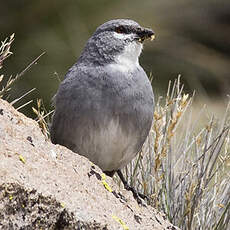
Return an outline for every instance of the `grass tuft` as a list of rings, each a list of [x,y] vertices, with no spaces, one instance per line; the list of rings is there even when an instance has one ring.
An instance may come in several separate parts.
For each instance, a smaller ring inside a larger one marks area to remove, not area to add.
[[[154,121],[148,138],[143,147],[142,151],[123,171],[129,183],[143,193],[149,197],[149,204],[166,214],[169,220],[174,224],[184,230],[197,229],[218,229],[225,230],[229,229],[230,209],[229,210],[230,196],[230,180],[229,169],[230,165],[229,138],[229,105],[223,118],[220,122],[212,116],[203,128],[199,120],[195,120],[192,115],[193,101],[194,95],[183,94],[183,86],[180,82],[180,77],[173,83],[169,83],[168,91],[165,100],[161,96],[156,105],[154,116]]]
[[[46,53],[44,52],[41,54],[31,62],[28,66],[15,76],[13,78],[12,74],[8,79],[5,84],[3,84],[4,74],[0,75],[0,84],[2,84],[2,87],[0,91],[0,98],[4,98],[4,97],[8,98],[9,96],[8,94],[14,84],[28,71],[29,71],[34,64],[37,64],[37,61]],[[14,35],[13,33],[10,37],[1,42],[0,51],[0,70],[3,66],[3,63],[9,56],[13,54],[10,50],[12,43],[14,40]],[[32,89],[20,97],[20,99],[24,97],[34,90],[35,89]],[[18,110],[23,107],[32,102],[31,100],[28,104],[28,102],[24,105],[20,106],[20,108],[18,108]],[[17,99],[13,101],[12,104],[13,104],[20,100],[18,99]]]

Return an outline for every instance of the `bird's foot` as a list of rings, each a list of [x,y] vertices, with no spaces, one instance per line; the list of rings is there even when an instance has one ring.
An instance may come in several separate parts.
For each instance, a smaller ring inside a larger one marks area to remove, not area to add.
[[[145,195],[141,193],[137,192],[138,191],[131,186],[129,185],[128,184],[123,175],[121,171],[119,170],[117,170],[117,173],[123,184],[125,189],[132,192],[133,194],[134,199],[136,200],[139,205],[141,205],[146,206],[145,202],[142,202],[146,199],[149,199],[148,196]]]
[[[149,198],[145,195],[141,193],[137,192],[138,191],[131,186],[127,184],[126,186],[125,184],[125,189],[132,192],[133,194],[134,199],[136,200],[139,205],[145,206],[147,205],[143,202],[146,198],[147,199]]]

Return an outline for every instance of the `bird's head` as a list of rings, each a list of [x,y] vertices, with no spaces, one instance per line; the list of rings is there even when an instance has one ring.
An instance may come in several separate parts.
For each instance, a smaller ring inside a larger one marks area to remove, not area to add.
[[[92,36],[88,41],[84,50],[81,56],[81,59],[85,58],[89,58],[98,64],[109,63],[116,61],[121,61],[122,62],[124,58],[128,60],[134,61],[138,61],[139,56],[141,52],[144,41],[149,39],[152,40],[154,39],[154,32],[150,29],[141,27],[138,23],[132,20],[126,19],[115,19],[107,22],[98,27],[95,32]],[[120,56],[120,60],[118,60]]]

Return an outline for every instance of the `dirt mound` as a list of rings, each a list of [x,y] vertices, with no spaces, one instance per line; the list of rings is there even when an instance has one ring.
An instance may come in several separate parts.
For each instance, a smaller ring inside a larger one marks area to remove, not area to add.
[[[104,229],[149,229],[153,230],[168,229],[178,229],[167,221],[163,215],[149,206],[138,206],[137,202],[132,198],[132,193],[119,188],[109,176],[104,180],[102,176],[102,171],[87,159],[59,145],[54,145],[48,140],[44,136],[35,121],[26,117],[22,114],[18,112],[9,104],[6,101],[0,100],[0,212],[0,229]],[[108,191],[104,186],[105,182],[112,188],[113,192]]]

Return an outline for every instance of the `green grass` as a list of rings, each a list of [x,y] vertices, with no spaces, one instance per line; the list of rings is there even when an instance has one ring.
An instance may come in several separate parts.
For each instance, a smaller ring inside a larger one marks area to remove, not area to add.
[[[123,170],[129,183],[140,191],[149,197],[148,203],[160,211],[165,213],[171,222],[182,229],[186,230],[205,229],[225,230],[229,229],[230,211],[230,140],[229,128],[230,123],[229,104],[227,105],[226,110],[221,119],[217,119],[214,115],[209,117],[205,112],[206,110],[202,109],[198,112],[193,102],[195,95],[183,94],[183,87],[180,82],[180,77],[173,83],[169,83],[167,95],[159,98],[156,104],[152,128],[140,154],[127,166]],[[48,125],[52,111],[48,113],[45,109],[40,98],[37,102],[37,108],[32,108],[37,117],[37,121],[45,136],[49,139],[49,132]],[[11,86],[39,59],[37,58],[28,67],[15,77],[11,77],[3,84],[4,75],[0,75],[0,82],[2,86],[0,89],[0,98],[5,96],[9,93]],[[3,41],[0,50],[0,69],[2,68],[4,60],[11,55],[10,46],[14,39],[14,35]],[[120,183],[116,177],[114,180]]]

